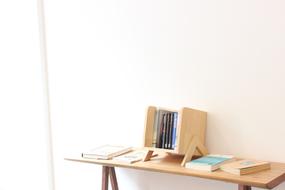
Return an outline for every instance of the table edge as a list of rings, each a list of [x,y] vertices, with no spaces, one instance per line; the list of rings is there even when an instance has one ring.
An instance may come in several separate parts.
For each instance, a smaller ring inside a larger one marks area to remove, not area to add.
[[[228,179],[224,179],[217,177],[205,176],[197,174],[189,174],[181,172],[177,172],[161,170],[156,168],[150,169],[151,168],[146,168],[132,167],[131,165],[125,164],[105,163],[97,162],[93,160],[73,158],[64,158],[64,160],[76,162],[86,163],[99,165],[113,167],[124,168],[128,168],[138,170],[143,170],[148,171],[165,173],[179,175],[186,176],[197,177],[205,179],[215,180],[220,181],[227,182],[235,184],[239,184],[246,185],[254,187],[267,189],[271,189],[277,186],[283,182],[285,181],[285,173],[284,173],[278,177],[267,183],[263,183],[255,182],[251,183],[247,182],[240,180],[242,181]]]

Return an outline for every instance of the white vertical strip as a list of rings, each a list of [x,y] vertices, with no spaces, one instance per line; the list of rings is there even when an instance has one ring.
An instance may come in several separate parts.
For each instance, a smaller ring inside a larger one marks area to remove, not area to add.
[[[44,4],[44,0],[39,0],[37,1],[38,7],[38,14],[39,26],[40,46],[42,71],[43,89],[44,102],[45,116],[46,139],[47,154],[48,170],[48,176],[49,190],[55,190],[54,168],[53,154],[53,150],[52,145],[53,147],[52,138],[51,120],[50,113],[50,99],[49,94],[48,73],[48,68],[47,53],[46,38],[45,23]]]

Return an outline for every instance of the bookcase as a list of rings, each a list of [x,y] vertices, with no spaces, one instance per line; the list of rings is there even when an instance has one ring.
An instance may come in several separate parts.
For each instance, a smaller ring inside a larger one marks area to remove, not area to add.
[[[145,125],[144,138],[144,146],[148,148],[151,151],[150,156],[153,151],[164,151],[168,153],[173,154],[184,155],[184,158],[181,164],[184,166],[186,161],[191,160],[192,156],[201,156],[207,154],[207,150],[205,146],[205,135],[207,120],[207,113],[203,111],[195,109],[185,107],[179,110],[176,110],[164,108],[158,108],[154,106],[149,106],[147,109]],[[158,138],[161,134],[161,127],[164,125],[160,122],[163,122],[161,118],[162,112],[166,114],[167,113],[174,113],[177,117],[177,122],[175,126],[176,128],[175,137],[173,137],[175,144],[172,148],[168,148],[162,147],[157,146],[159,140]]]

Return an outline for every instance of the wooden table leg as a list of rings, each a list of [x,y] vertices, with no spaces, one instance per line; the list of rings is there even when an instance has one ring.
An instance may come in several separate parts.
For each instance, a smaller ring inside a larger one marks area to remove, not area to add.
[[[108,190],[108,185],[109,171],[109,167],[105,166],[103,166],[102,169],[102,190]]]
[[[114,167],[109,167],[109,169],[110,175],[109,173],[110,177],[110,181],[112,186],[112,190],[119,190],[116,176],[115,169]]]
[[[243,185],[239,184],[238,186],[238,190],[251,190],[251,186]]]

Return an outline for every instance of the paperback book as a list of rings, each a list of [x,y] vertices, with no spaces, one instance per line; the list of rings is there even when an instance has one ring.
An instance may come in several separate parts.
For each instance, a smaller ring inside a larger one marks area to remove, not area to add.
[[[185,166],[185,167],[191,169],[207,171],[214,171],[220,168],[221,165],[227,163],[232,162],[234,159],[235,158],[231,155],[221,155],[211,154],[206,156],[187,162]]]
[[[237,175],[243,175],[258,172],[263,170],[270,169],[270,163],[265,161],[248,160],[241,160],[220,166],[223,171]]]

